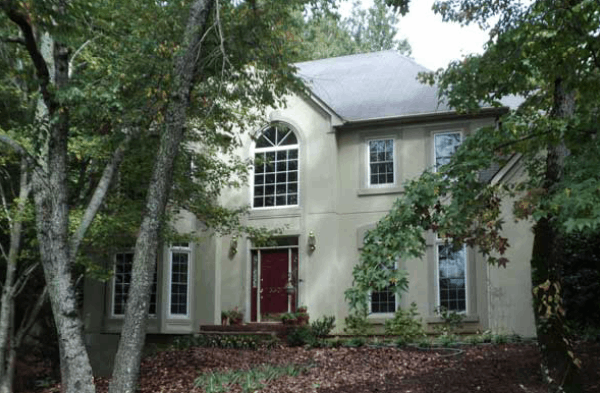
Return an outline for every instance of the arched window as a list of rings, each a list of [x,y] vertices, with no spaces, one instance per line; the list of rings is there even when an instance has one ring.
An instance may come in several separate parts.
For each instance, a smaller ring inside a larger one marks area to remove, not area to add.
[[[265,129],[258,138],[256,143],[255,152],[253,200],[253,208],[288,206],[298,206],[298,184],[299,176],[298,141],[294,131],[287,125],[280,123],[276,123]]]

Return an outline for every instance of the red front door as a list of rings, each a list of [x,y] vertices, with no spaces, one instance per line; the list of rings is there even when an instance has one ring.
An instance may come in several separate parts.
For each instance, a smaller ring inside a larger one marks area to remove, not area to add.
[[[255,251],[253,258],[253,266],[260,254],[260,270],[259,277],[252,277],[253,285],[251,293],[252,299],[252,320],[256,320],[257,310],[257,301],[258,281],[260,281],[260,292],[258,297],[260,301],[260,311],[261,319],[264,320],[267,314],[274,315],[288,312],[288,295],[286,289],[290,267],[292,271],[291,277],[293,286],[297,288],[297,249],[278,249],[276,250],[265,250]],[[296,294],[291,295],[291,311],[294,312],[296,308]],[[258,274],[258,269],[253,269],[253,275]]]

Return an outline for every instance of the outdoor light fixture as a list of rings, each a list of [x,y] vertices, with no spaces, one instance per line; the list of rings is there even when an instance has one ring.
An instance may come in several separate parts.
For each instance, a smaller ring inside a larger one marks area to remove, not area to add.
[[[231,257],[235,256],[237,254],[238,240],[237,242],[238,238],[237,235],[234,235],[231,239],[229,253]]]
[[[288,281],[285,287],[286,292],[288,296],[290,296],[294,294],[295,290],[295,288],[291,281],[292,280],[288,280]]]
[[[308,245],[309,249],[311,252],[315,250],[316,248],[316,239],[315,235],[313,231],[310,231],[308,235]]]

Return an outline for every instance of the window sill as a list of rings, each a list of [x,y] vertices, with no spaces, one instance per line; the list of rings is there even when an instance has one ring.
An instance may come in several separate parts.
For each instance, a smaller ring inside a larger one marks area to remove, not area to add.
[[[465,315],[463,319],[462,318],[461,323],[479,323],[479,319],[478,315]],[[443,324],[444,320],[441,318],[437,316],[433,316],[426,319],[426,323],[434,325],[439,324]]]
[[[168,324],[177,325],[185,325],[190,324],[191,320],[190,316],[183,316],[185,315],[179,316],[171,315],[167,317],[166,321]]]
[[[384,325],[385,321],[393,318],[395,314],[393,313],[372,313],[367,316],[368,322],[374,325]]]
[[[362,196],[382,195],[391,194],[399,194],[404,193],[404,187],[379,187],[377,188],[362,188],[357,190],[357,196],[361,197]]]
[[[301,211],[300,207],[283,207],[279,208],[275,207],[276,208],[267,208],[251,210],[249,214],[249,219],[274,218],[292,217],[296,217],[301,215]]]

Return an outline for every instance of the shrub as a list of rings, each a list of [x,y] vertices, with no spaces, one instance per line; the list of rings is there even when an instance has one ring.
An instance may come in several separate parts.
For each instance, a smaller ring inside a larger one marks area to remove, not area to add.
[[[456,336],[452,334],[443,334],[438,337],[438,341],[441,346],[446,347],[456,346],[458,340],[457,336]]]
[[[357,312],[345,318],[345,323],[344,332],[355,335],[367,335],[370,331],[372,326],[371,325],[367,318],[366,312]]]
[[[337,338],[326,340],[326,342],[327,346],[333,348],[337,348],[341,347],[344,343],[344,340],[338,337],[335,337]]]
[[[462,322],[464,318],[464,315],[450,310],[443,306],[436,307],[436,313],[442,320],[442,325],[434,328],[438,333],[446,335],[450,335],[456,333],[462,326]]]
[[[250,335],[221,335],[201,334],[196,336],[183,336],[178,338],[173,341],[173,346],[177,349],[185,349],[191,347],[204,347],[223,348],[246,349],[256,349],[259,347],[273,348],[277,342],[273,337],[265,337]]]
[[[319,337],[323,337],[328,335],[335,327],[335,316],[325,316],[316,320],[311,323],[311,330],[314,336]]]
[[[395,341],[395,345],[398,347],[402,347],[406,346],[407,342],[405,338],[403,337],[398,337]]]
[[[428,338],[424,337],[420,339],[419,339],[417,343],[419,348],[430,348],[432,343],[431,342]]]
[[[365,338],[361,337],[355,337],[350,339],[344,343],[344,346],[349,347],[360,347],[364,345],[365,345],[366,341]]]
[[[501,334],[497,334],[492,337],[492,343],[497,344],[506,344],[509,340],[509,338],[505,335]]]
[[[313,333],[310,327],[306,326],[300,326],[289,330],[286,339],[288,345],[293,347],[296,346],[311,345],[317,340]]]
[[[472,336],[468,336],[463,340],[467,343],[472,345],[476,345],[481,343],[483,342],[483,338],[477,335],[470,335]]]
[[[418,314],[417,309],[417,305],[413,302],[408,310],[398,309],[394,315],[394,318],[385,321],[385,335],[396,335],[401,337],[406,342],[415,340],[426,335],[422,323],[421,319],[417,319]]]

